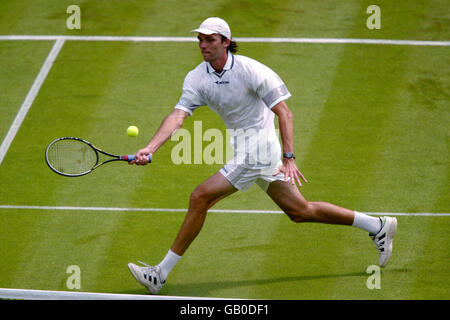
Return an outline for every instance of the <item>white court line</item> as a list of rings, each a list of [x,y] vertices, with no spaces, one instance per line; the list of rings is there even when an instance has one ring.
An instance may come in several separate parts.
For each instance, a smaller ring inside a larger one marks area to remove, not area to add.
[[[187,212],[187,209],[177,208],[137,208],[115,207],[92,207],[70,206],[39,206],[17,205],[0,205],[0,209],[31,210],[65,211],[92,211],[115,212]],[[214,213],[228,213],[251,214],[284,214],[284,211],[272,210],[246,210],[224,209],[212,209],[207,212]],[[370,215],[407,216],[450,216],[450,213],[405,213],[373,212],[363,212],[366,214]]]
[[[8,150],[18,131],[37,95],[51,68],[63,45],[65,40],[63,39],[58,39],[53,46],[31,88],[28,93],[13,122],[9,130],[0,147],[0,166]]]
[[[430,46],[450,46],[450,41],[407,40],[385,39],[370,39],[348,38],[278,38],[256,37],[237,37],[233,39],[239,42],[268,43],[308,43],[331,44],[365,44],[388,45]],[[198,40],[194,37],[178,37],[156,36],[76,36],[54,35],[0,35],[0,40],[44,40],[49,41],[62,40],[85,41],[110,41],[133,42],[197,42]]]
[[[34,290],[24,289],[18,289],[0,288],[0,299],[12,299],[35,300],[232,300],[225,298],[208,298],[200,297],[178,296],[143,295],[137,294],[124,294],[102,293],[67,291]]]

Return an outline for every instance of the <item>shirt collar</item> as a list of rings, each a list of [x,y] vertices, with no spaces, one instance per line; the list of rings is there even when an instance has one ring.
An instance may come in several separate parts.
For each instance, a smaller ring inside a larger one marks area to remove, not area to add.
[[[230,53],[232,52],[228,51],[228,55],[227,60],[225,64],[221,73],[222,73],[229,70],[233,67],[234,63],[234,56]],[[207,72],[210,73],[215,72],[217,73],[210,63],[211,62],[207,62]]]

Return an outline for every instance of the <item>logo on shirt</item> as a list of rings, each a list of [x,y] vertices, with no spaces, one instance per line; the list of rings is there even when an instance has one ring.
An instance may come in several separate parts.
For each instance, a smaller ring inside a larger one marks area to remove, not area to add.
[[[231,82],[227,81],[215,81],[215,83],[220,85],[223,84],[228,84]]]

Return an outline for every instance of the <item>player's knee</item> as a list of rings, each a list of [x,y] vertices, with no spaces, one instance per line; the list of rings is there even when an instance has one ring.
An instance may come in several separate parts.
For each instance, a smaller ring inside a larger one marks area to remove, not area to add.
[[[199,186],[191,193],[190,198],[190,206],[201,207],[207,207],[209,200],[209,196],[207,192],[200,186]]]
[[[202,192],[197,189],[196,189],[191,193],[190,198],[190,204],[194,204],[199,203],[201,202],[204,196],[203,196]]]
[[[296,207],[289,210],[286,210],[286,213],[293,222],[297,223],[308,222],[312,221],[312,209],[310,204],[306,202],[306,203],[300,205]]]

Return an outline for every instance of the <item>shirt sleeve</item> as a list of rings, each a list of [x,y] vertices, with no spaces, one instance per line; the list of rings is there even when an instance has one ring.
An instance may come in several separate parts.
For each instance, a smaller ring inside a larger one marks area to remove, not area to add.
[[[286,86],[279,76],[272,70],[263,64],[258,63],[253,69],[253,87],[258,96],[260,97],[266,106],[270,109],[274,106],[281,101],[288,99],[291,95]]]
[[[201,96],[198,91],[195,87],[195,82],[193,78],[191,71],[185,78],[183,85],[182,95],[174,108],[182,110],[186,112],[190,115],[192,115],[194,110],[201,106],[205,104]]]

